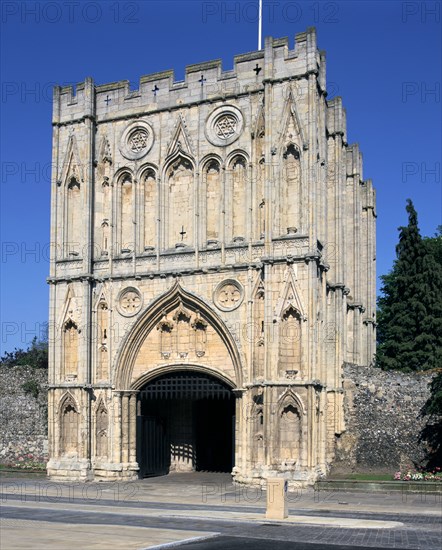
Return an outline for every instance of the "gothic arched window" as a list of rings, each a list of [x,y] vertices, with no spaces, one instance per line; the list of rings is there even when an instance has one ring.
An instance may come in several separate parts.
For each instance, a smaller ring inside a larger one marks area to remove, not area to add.
[[[77,452],[78,448],[79,417],[77,407],[72,397],[68,396],[61,405],[60,420],[60,455]]]
[[[167,174],[168,182],[168,199],[169,212],[167,228],[169,237],[169,248],[174,248],[178,242],[189,245],[193,243],[194,210],[193,167],[190,161],[183,157],[179,157],[168,170]]]
[[[77,375],[78,371],[78,350],[79,340],[78,335],[79,333],[78,328],[75,322],[69,319],[64,325],[63,330],[63,360],[65,376],[73,375]]]
[[[156,201],[157,194],[157,190],[155,173],[153,169],[148,169],[144,174],[142,178],[144,195],[144,249],[149,251],[155,248],[157,237],[157,199]]]
[[[255,206],[255,210],[254,214],[256,233],[256,239],[259,240],[264,238],[265,228],[265,200],[264,196],[265,192],[265,163],[264,159],[261,159],[258,165],[256,177]]]
[[[301,175],[300,154],[298,149],[291,143],[286,149],[283,155],[282,166],[282,188],[280,194],[280,213],[281,211],[280,230],[281,234],[286,234],[295,233],[300,227],[301,222],[300,218],[301,210]]]
[[[134,247],[134,235],[133,212],[133,184],[131,175],[128,173],[124,173],[119,179],[120,205],[120,211],[119,230],[120,237],[118,245],[121,251],[124,252],[133,251]]]
[[[231,188],[232,198],[232,235],[234,241],[242,240],[246,240],[247,218],[247,174],[246,161],[244,157],[237,155],[232,161],[230,166],[231,172],[231,180],[232,184]]]
[[[81,247],[82,217],[83,209],[81,203],[81,192],[79,180],[73,175],[68,182],[66,192],[67,192],[66,225],[66,249],[67,255],[79,255]]]
[[[298,311],[291,306],[282,314],[279,324],[279,368],[280,374],[284,374],[286,370],[300,370],[301,358],[301,317]]]
[[[220,164],[215,160],[211,160],[206,166],[204,173],[206,188],[206,217],[207,241],[214,240],[219,240],[220,234],[222,204],[221,189],[221,181]]]
[[[279,443],[280,447],[279,452],[279,458],[283,461],[294,463],[298,460],[300,452],[301,426],[301,415],[297,406],[293,403],[286,403],[281,410],[279,417]]]

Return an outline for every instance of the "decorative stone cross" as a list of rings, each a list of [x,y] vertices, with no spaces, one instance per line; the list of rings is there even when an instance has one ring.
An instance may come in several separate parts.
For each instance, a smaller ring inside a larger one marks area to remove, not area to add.
[[[106,99],[104,101],[108,107],[109,102],[113,99],[111,98],[107,95]]]
[[[202,73],[200,80],[199,78],[199,82],[201,83],[201,86],[203,86],[205,81],[206,81],[206,77],[205,79]]]
[[[262,68],[258,66],[258,63],[257,63],[255,68],[253,69],[256,74],[257,77],[258,75],[262,69]]]

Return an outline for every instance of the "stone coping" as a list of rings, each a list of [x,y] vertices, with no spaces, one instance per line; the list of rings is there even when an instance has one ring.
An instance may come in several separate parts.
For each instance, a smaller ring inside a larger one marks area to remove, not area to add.
[[[402,492],[425,493],[435,493],[442,494],[442,483],[429,481],[425,482],[413,481],[395,481],[397,480],[385,481],[355,480],[348,480],[342,479],[340,480],[333,480],[317,481],[314,486],[315,490],[320,491],[327,491],[331,490],[336,491],[367,492]]]

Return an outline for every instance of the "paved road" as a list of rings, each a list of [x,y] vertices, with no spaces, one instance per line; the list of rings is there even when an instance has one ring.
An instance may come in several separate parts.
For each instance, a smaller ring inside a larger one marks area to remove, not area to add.
[[[264,514],[265,495],[255,495],[249,491],[247,499],[226,480],[218,480],[219,492],[213,491],[212,478],[171,476],[155,482],[148,480],[134,484],[59,484],[45,481],[4,479],[0,485],[2,492],[2,550],[40,549],[69,550],[76,548],[87,550],[106,548],[137,549],[154,548],[165,543],[183,543],[182,550],[216,550],[223,549],[317,550],[327,548],[334,550],[356,548],[360,550],[396,548],[411,550],[440,550],[442,543],[441,505],[439,497],[391,495],[351,494],[328,495],[325,500],[312,493],[306,493],[290,502],[290,517],[288,521],[276,522],[266,521]]]
[[[100,525],[105,526],[143,528],[146,532],[146,547],[155,540],[150,540],[149,530],[183,531],[186,539],[206,533],[220,533],[224,537],[185,547],[186,550],[195,549],[241,548],[239,547],[282,549],[308,548],[310,543],[315,543],[311,550],[332,545],[342,545],[354,548],[364,548],[441,549],[441,525],[435,522],[435,517],[421,518],[414,524],[414,517],[402,516],[403,526],[392,528],[346,528],[329,525],[290,524],[237,520],[211,518],[212,514],[210,509],[206,509],[206,520],[200,512],[198,517],[189,517],[192,511],[190,506],[185,517],[176,517],[173,510],[162,510],[161,515],[146,516],[128,512],[121,507],[117,512],[105,510],[105,506],[99,505],[102,511],[88,510],[83,511],[71,510],[69,505],[61,504],[59,510],[50,509],[43,501],[31,507],[29,503],[16,502],[14,507],[12,500],[2,506],[2,519],[7,520],[25,520],[28,528],[32,527],[31,522],[48,522],[66,527],[78,525],[93,526],[92,532]],[[367,521],[367,514],[356,514],[351,514],[351,519]],[[3,546],[3,550],[12,550],[21,546]],[[384,522],[391,519],[384,516]],[[309,521],[311,515],[304,518]],[[186,535],[191,531],[191,537]],[[100,548],[94,545],[90,548]]]
[[[328,546],[323,543],[319,544],[291,542],[272,540],[263,540],[239,538],[220,536],[213,539],[190,543],[181,546],[182,550],[274,550],[322,550]],[[359,546],[357,550],[384,550],[391,549],[391,547],[363,547]],[[329,550],[349,550],[349,548],[354,548],[346,545],[332,545]]]

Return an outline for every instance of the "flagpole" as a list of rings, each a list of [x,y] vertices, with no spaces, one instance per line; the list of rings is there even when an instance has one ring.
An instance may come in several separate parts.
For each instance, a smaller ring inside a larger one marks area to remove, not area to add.
[[[259,20],[258,39],[258,50],[261,50],[262,48],[262,0],[259,0]]]

